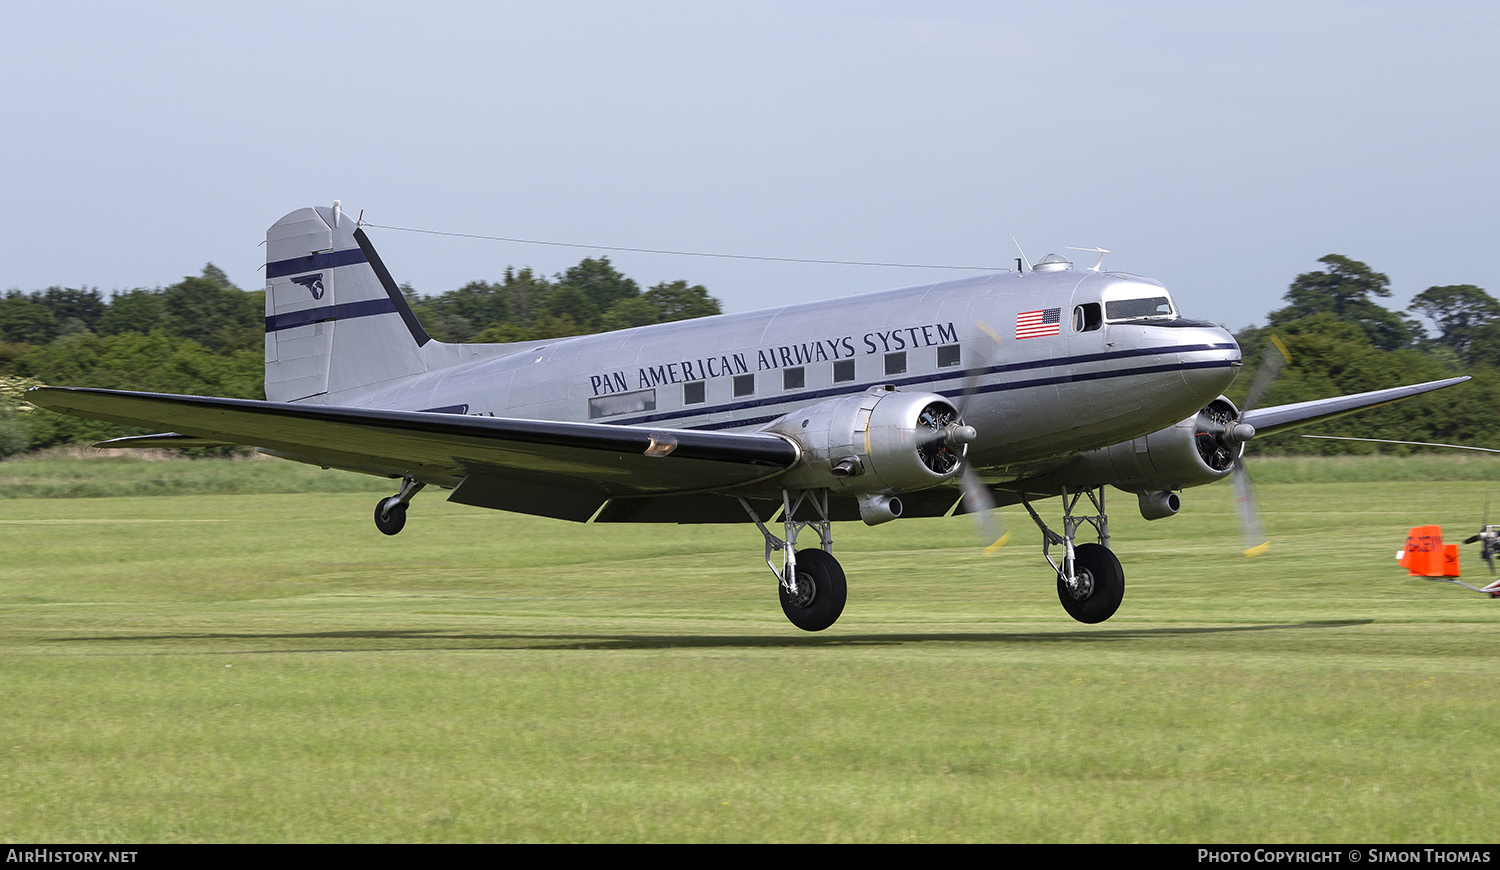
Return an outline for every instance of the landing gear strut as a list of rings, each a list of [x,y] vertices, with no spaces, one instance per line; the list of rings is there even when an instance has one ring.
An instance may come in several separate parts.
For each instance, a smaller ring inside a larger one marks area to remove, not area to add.
[[[426,485],[409,477],[403,479],[397,494],[379,501],[375,507],[374,520],[378,530],[387,535],[396,535],[404,528],[407,506],[412,498]]]
[[[746,499],[740,498],[740,503],[765,537],[765,560],[778,581],[779,596],[785,616],[797,627],[810,632],[820,631],[834,624],[841,614],[847,600],[847,585],[843,570],[832,554],[831,524],[828,518],[827,490],[799,491],[794,500],[791,492],[783,491],[782,518],[786,539],[779,538],[770,531]],[[809,527],[819,534],[821,547],[795,550],[798,533]],[[806,502],[819,515],[817,520],[793,520],[795,513]],[[783,566],[779,570],[771,557],[776,550],[783,553]]]
[[[1062,535],[1050,530],[1026,499],[1022,503],[1043,534],[1043,554],[1057,573],[1058,596],[1064,608],[1072,618],[1083,623],[1096,624],[1109,619],[1117,610],[1123,600],[1124,586],[1123,568],[1109,549],[1108,523],[1104,507],[1103,487],[1099,487],[1097,498],[1092,488],[1070,494],[1065,488],[1062,494],[1064,513]],[[1098,535],[1099,544],[1074,545],[1077,529],[1085,522],[1093,526]],[[1073,511],[1085,494],[1096,514],[1075,515]],[[1049,547],[1062,543],[1064,551],[1061,563],[1053,559]]]

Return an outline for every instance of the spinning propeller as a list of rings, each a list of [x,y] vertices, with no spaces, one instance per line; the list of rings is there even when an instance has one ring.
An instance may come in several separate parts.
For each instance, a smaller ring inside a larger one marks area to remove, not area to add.
[[[1268,547],[1253,487],[1243,459],[1243,445],[1256,435],[1255,428],[1242,421],[1258,404],[1290,359],[1289,351],[1279,337],[1272,335],[1261,359],[1261,364],[1248,390],[1243,407],[1237,412],[1227,403],[1215,402],[1199,413],[1196,437],[1200,454],[1209,466],[1218,470],[1229,468],[1245,544],[1244,554],[1249,558],[1264,553]]]
[[[918,440],[918,450],[929,467],[946,473],[956,465],[960,466],[958,475],[964,511],[972,516],[985,553],[993,552],[1009,541],[1009,534],[997,510],[992,494],[969,462],[965,446],[977,440],[977,429],[963,423],[964,414],[988,364],[988,358],[981,353],[979,363],[966,370],[963,395],[953,403],[953,413],[934,405],[924,411],[920,421],[930,432]],[[976,321],[976,325],[999,345],[1000,339],[994,330],[982,321]]]
[[[1500,526],[1491,526],[1488,522],[1490,499],[1487,495],[1484,514],[1480,531],[1462,542],[1468,544],[1481,542],[1481,556],[1487,564],[1491,576],[1496,573],[1494,561],[1495,556],[1500,553]]]

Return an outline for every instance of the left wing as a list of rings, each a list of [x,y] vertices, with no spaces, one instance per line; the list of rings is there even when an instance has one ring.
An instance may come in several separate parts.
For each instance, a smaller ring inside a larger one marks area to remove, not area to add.
[[[1452,378],[1343,396],[1251,410],[1244,414],[1242,421],[1254,427],[1257,436],[1276,434],[1293,428],[1339,417],[1359,411],[1451,386],[1470,380],[1469,375]]]
[[[135,426],[174,430],[168,434],[116,440],[131,446],[197,446],[212,444],[253,446],[298,461],[392,477],[407,477],[455,488],[452,501],[570,519],[588,519],[610,498],[724,490],[776,476],[799,461],[798,447],[776,435],[661,429],[635,426],[541,421],[428,412],[399,411],[81,388],[35,387],[26,394],[30,402],[47,410]]]

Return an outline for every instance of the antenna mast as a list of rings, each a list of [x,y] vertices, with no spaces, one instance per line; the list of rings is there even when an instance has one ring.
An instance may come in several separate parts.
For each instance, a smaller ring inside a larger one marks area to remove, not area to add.
[[[1087,248],[1068,246],[1069,250],[1092,252],[1100,255],[1094,266],[1087,270],[1089,271],[1100,272],[1105,257],[1110,251],[1099,247]]]
[[[1008,234],[1021,256],[1021,261],[1024,263],[1026,271],[1032,271],[1032,266],[1029,260],[1024,253],[1019,243],[1015,238],[1013,234]]]

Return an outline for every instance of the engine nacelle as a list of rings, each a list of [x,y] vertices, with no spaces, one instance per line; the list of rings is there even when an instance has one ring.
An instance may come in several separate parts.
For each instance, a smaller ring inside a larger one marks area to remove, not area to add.
[[[1107,483],[1125,491],[1152,496],[1151,516],[1145,499],[1142,503],[1142,513],[1149,519],[1172,515],[1176,510],[1160,494],[1214,482],[1229,475],[1235,462],[1244,450],[1244,443],[1231,438],[1240,415],[1238,409],[1222,395],[1195,415],[1169,427],[1132,440],[1080,455],[1077,461],[1055,476],[1059,482],[1085,485]]]
[[[882,385],[859,395],[829,400],[787,415],[765,429],[797,442],[803,461],[778,482],[789,488],[828,488],[831,492],[857,495],[865,502],[870,497],[928,488],[950,479],[958,472],[967,445],[958,442],[973,438],[973,429],[963,431],[957,410],[945,397],[932,393],[907,393]],[[866,522],[890,520],[900,515],[900,500],[885,500],[860,506]]]

